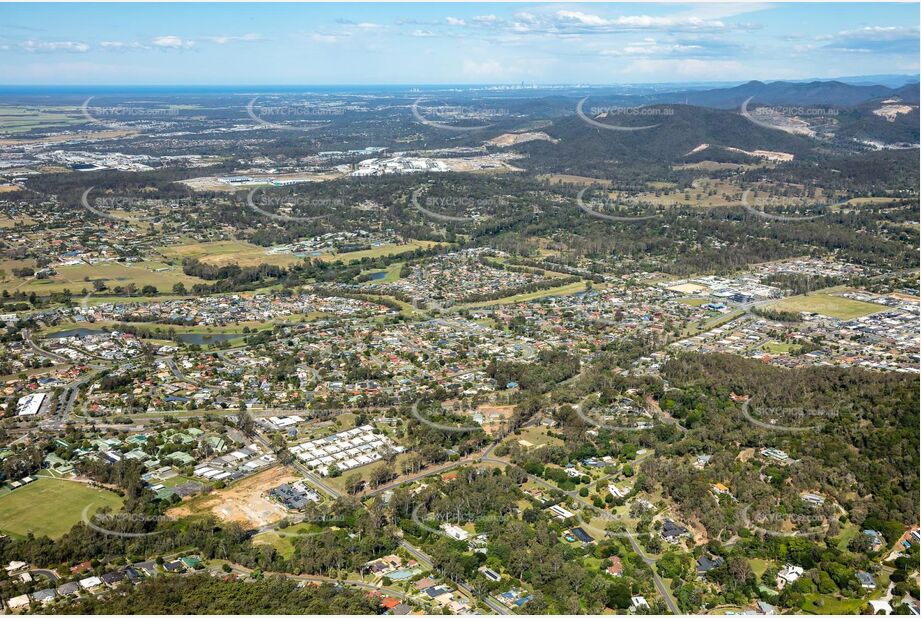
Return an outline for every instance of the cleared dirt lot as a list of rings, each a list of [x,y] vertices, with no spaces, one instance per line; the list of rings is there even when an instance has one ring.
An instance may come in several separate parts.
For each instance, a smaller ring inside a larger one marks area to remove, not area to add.
[[[249,527],[258,527],[276,522],[284,518],[287,513],[283,507],[266,496],[267,492],[283,483],[294,481],[299,478],[282,466],[278,465],[246,478],[225,489],[215,491],[206,495],[194,498],[169,510],[168,515],[179,517],[207,513],[211,513],[221,520],[237,522]]]

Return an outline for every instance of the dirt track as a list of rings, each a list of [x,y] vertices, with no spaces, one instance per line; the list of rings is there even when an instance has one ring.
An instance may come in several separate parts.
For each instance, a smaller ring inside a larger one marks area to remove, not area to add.
[[[195,498],[170,509],[166,514],[179,517],[209,512],[221,520],[237,522],[250,527],[258,527],[280,521],[287,513],[285,509],[265,495],[270,490],[283,483],[298,480],[296,476],[282,466],[278,465],[246,478],[225,489],[214,491],[207,495]]]

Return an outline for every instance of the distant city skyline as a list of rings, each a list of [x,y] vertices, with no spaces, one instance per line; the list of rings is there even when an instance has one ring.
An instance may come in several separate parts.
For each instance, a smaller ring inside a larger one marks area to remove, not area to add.
[[[916,74],[919,70],[918,3],[753,4],[621,4],[535,3],[419,4],[15,4],[0,4],[0,83],[7,85],[111,85],[458,84],[592,84],[737,81],[799,79],[882,74]]]

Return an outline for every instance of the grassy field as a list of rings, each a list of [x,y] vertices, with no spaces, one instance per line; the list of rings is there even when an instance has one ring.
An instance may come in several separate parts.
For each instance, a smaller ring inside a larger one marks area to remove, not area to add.
[[[78,124],[85,124],[86,120],[81,114],[79,109],[73,107],[61,106],[57,107],[53,106],[28,107],[23,106],[0,106],[0,132],[9,133],[19,133],[37,129],[62,128]]]
[[[405,262],[396,262],[384,269],[378,269],[370,271],[368,274],[381,273],[386,273],[383,278],[373,280],[368,282],[371,285],[375,284],[390,283],[397,281],[401,278],[399,274]]]
[[[685,305],[695,307],[699,307],[712,301],[708,299],[700,298],[680,298],[676,301]]]
[[[514,434],[508,437],[506,441],[510,443],[517,443],[522,440],[530,443],[534,447],[538,447],[550,445],[556,446],[563,444],[558,438],[550,437],[547,433],[548,431],[546,427],[528,427],[520,431],[520,435]]]
[[[546,297],[569,295],[584,291],[586,288],[584,280],[570,284],[529,293],[524,293],[492,300],[465,304],[456,306],[459,309],[472,308],[503,304],[511,304],[531,301]],[[601,289],[602,285],[595,288]]]
[[[797,350],[801,349],[802,346],[797,344],[791,344],[774,341],[764,343],[763,348],[765,352],[779,354],[788,354]]]
[[[759,558],[753,558],[749,560],[752,570],[759,581],[764,572],[771,566],[771,561],[765,559]]]
[[[770,304],[767,308],[778,310],[794,312],[813,312],[830,317],[842,319],[852,319],[885,310],[884,306],[872,303],[863,302],[829,294],[814,294],[789,297]]]
[[[815,593],[805,594],[805,600],[802,606],[803,612],[809,614],[834,615],[842,615],[859,613],[866,601],[860,598],[855,599],[839,598],[832,595],[826,595]]]
[[[75,524],[81,520],[83,511],[89,504],[91,513],[105,506],[117,511],[122,505],[122,498],[108,490],[93,488],[79,482],[41,478],[31,484],[0,497],[0,531],[22,536],[31,531],[37,536],[46,535],[53,539],[61,537]]]
[[[275,548],[284,558],[288,559],[293,555],[295,550],[294,543],[297,539],[322,532],[323,528],[315,524],[308,523],[295,524],[283,529],[267,531],[254,536],[253,541],[254,545],[263,544],[268,544]]]
[[[116,286],[125,286],[132,283],[139,289],[146,285],[152,285],[162,292],[170,291],[175,283],[183,283],[187,288],[197,283],[207,283],[201,279],[185,275],[179,267],[161,270],[168,267],[159,262],[113,263],[85,264],[62,266],[56,268],[56,275],[48,279],[11,280],[6,286],[11,290],[16,286],[27,294],[33,291],[40,296],[68,289],[74,294],[78,294],[84,289],[89,291],[93,290],[93,281],[102,281],[110,289]]]
[[[220,266],[235,263],[242,267],[263,264],[286,266],[299,262],[301,258],[289,253],[269,253],[269,249],[243,241],[217,241],[160,247],[159,251],[164,257],[180,260],[187,257],[195,258],[204,263]]]
[[[443,244],[432,241],[418,240],[414,240],[404,244],[387,244],[365,250],[342,253],[327,253],[318,257],[323,261],[330,262],[341,262],[345,263],[366,258],[375,258],[390,255],[397,255],[423,248],[427,248],[438,245]]]

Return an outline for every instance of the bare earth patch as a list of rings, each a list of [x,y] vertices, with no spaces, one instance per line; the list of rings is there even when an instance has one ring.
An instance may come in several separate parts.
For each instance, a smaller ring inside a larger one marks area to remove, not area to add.
[[[180,517],[210,512],[219,519],[243,524],[248,527],[258,527],[280,521],[288,514],[283,507],[266,496],[267,492],[283,483],[298,480],[298,476],[279,465],[244,479],[226,489],[218,490],[204,496],[196,498],[169,509],[168,515]]]
[[[543,132],[524,132],[522,133],[508,133],[500,135],[491,139],[486,142],[487,144],[499,147],[507,147],[531,141],[541,140],[555,144],[559,143],[559,139],[555,139]]]

